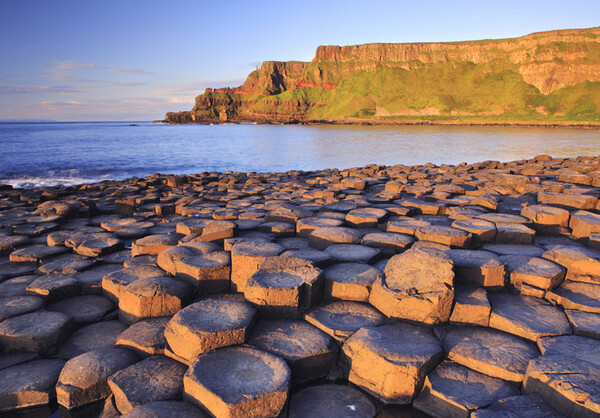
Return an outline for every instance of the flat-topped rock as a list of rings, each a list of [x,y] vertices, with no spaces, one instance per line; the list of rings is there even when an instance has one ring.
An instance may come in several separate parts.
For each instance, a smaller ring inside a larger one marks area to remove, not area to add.
[[[460,229],[444,226],[432,225],[419,228],[416,230],[415,235],[418,240],[429,241],[447,245],[456,248],[469,248],[472,237],[470,233]]]
[[[14,263],[35,263],[40,264],[68,251],[68,249],[64,247],[50,246],[39,244],[38,245],[26,246],[13,251],[9,256],[10,261]]]
[[[480,249],[487,251],[493,252],[500,255],[515,255],[536,257],[540,257],[545,253],[544,249],[536,246],[531,245],[513,244],[486,244]]]
[[[414,243],[414,239],[411,236],[404,234],[388,232],[376,232],[372,233],[366,233],[361,240],[360,244],[380,249],[383,251],[390,253],[401,253],[410,247]]]
[[[216,251],[220,251],[220,247],[216,244],[208,242],[200,242],[192,241],[174,247],[170,247],[160,252],[157,257],[157,265],[168,273],[174,277],[177,273],[176,262],[185,258],[192,257],[202,257]]]
[[[323,384],[312,386],[302,389],[291,397],[289,409],[289,418],[320,418],[326,416],[333,417],[356,418],[370,418],[375,417],[376,409],[370,400],[361,392],[351,387],[342,385],[330,384]]]
[[[243,292],[245,288],[246,283],[251,276],[258,271],[259,266],[265,258],[272,256],[276,256],[282,253],[286,249],[279,244],[268,242],[244,242],[233,245],[231,252],[231,291]]]
[[[523,384],[524,392],[528,394],[538,393],[552,408],[567,416],[580,417],[591,417],[600,415],[600,366],[586,361],[561,355],[545,355],[531,361],[528,366]]]
[[[118,302],[121,291],[128,285],[141,278],[162,277],[165,273],[163,270],[155,266],[143,265],[142,266],[138,266],[121,269],[110,273],[103,277],[102,282],[102,291],[103,295],[114,302]]]
[[[555,225],[564,227],[569,226],[569,220],[570,216],[568,211],[564,209],[547,205],[532,205],[524,207],[521,211],[521,215],[529,219],[536,225]]]
[[[523,255],[508,255],[499,257],[506,265],[507,270],[511,287],[515,289],[521,294],[539,297],[544,297],[546,291],[554,288],[562,283],[566,274],[566,269],[551,261],[542,258]]]
[[[11,278],[15,278],[21,276],[32,275],[38,268],[37,264],[29,263],[10,263],[6,262],[8,263],[0,264],[0,282]]]
[[[408,235],[415,235],[416,231],[421,228],[431,226],[431,223],[426,221],[405,217],[407,218],[403,218],[389,221],[386,225],[386,231],[389,232],[400,233]]]
[[[203,256],[187,257],[175,261],[176,277],[186,281],[194,286],[200,293],[219,293],[229,291],[230,287],[231,263],[230,253],[225,251],[215,251]]]
[[[64,361],[55,359],[46,359],[42,360],[35,360],[0,370],[0,381],[4,382],[0,386],[0,412],[4,413],[21,409],[45,406],[50,405],[56,398],[55,389],[54,389],[60,373],[65,363]]]
[[[319,228],[328,227],[338,227],[344,224],[343,220],[337,219],[328,218],[320,217],[310,217],[298,220],[296,224],[296,232],[297,236],[303,237],[307,237],[315,230]]]
[[[575,209],[583,209],[587,210],[591,209],[595,209],[599,199],[591,195],[558,193],[550,192],[538,192],[538,202],[545,205],[556,206],[570,210]]]
[[[137,406],[127,413],[122,416],[126,418],[163,418],[167,417],[171,418],[208,418],[208,416],[200,409],[186,402],[178,401],[158,401]]]
[[[586,211],[577,211],[573,213],[572,212],[568,227],[569,226],[572,231],[572,235],[576,238],[588,238],[591,234],[595,233],[600,232],[600,215],[592,212]]]
[[[59,301],[48,305],[47,309],[50,311],[61,312],[72,318],[76,324],[81,324],[101,321],[108,313],[114,310],[115,306],[111,301],[104,297],[99,295],[81,295]]]
[[[454,289],[453,284],[454,276],[452,260],[444,253],[438,250],[426,248],[420,249],[411,249],[390,259],[385,268],[385,277],[374,282],[371,292],[369,302],[388,317],[402,319],[429,324],[434,324],[447,321],[450,317],[454,295]]]
[[[65,343],[61,346],[56,355],[58,358],[69,359],[93,350],[113,347],[117,340],[117,336],[127,328],[127,326],[115,320],[95,323],[85,326],[74,332]]]
[[[566,357],[577,358],[600,366],[600,345],[597,340],[574,335],[562,335],[564,336],[544,337],[540,338],[537,343],[541,353],[544,355],[558,355]]]
[[[471,286],[455,286],[454,305],[450,319],[451,323],[463,325],[467,324],[472,325],[479,325],[485,327],[489,326],[489,320],[491,312],[491,307],[487,297],[487,293],[485,289]]]
[[[289,368],[284,360],[272,354],[247,345],[221,348],[199,356],[186,373],[184,379],[185,399],[202,407],[214,416],[231,417],[245,417],[250,416],[275,417],[281,412],[287,399],[288,388],[291,373]]]
[[[520,391],[517,386],[497,378],[491,377],[455,363],[446,361],[441,364],[431,373],[427,377],[422,391],[413,403],[413,407],[434,417],[468,417],[470,413],[487,406],[503,398],[519,395]]]
[[[369,263],[375,261],[379,256],[381,252],[379,249],[357,244],[334,244],[327,247],[324,251],[331,256],[333,262]]]
[[[76,274],[90,267],[96,263],[96,260],[78,255],[74,254],[65,254],[56,257],[50,261],[40,266],[36,273],[39,274]]]
[[[71,242],[72,247],[75,252],[81,255],[91,257],[96,257],[112,253],[121,250],[124,246],[124,242],[110,234],[102,233],[88,234],[80,240],[74,241]]]
[[[600,251],[578,246],[564,245],[557,245],[551,247],[544,253],[542,257],[561,265],[567,269],[567,279],[571,279],[591,283],[600,283]]]
[[[164,335],[164,330],[171,317],[158,317],[145,319],[137,322],[122,331],[116,338],[115,345],[126,348],[135,352],[139,355],[144,357],[156,355],[164,354],[166,345],[166,339]]]
[[[65,275],[54,274],[48,275],[40,276],[28,286],[26,290],[27,294],[32,295],[39,296],[49,301],[55,301],[60,300],[78,295],[80,293],[81,287],[79,283],[73,275]]]
[[[56,392],[58,404],[67,409],[75,408],[105,399],[111,394],[107,381],[109,377],[118,371],[130,366],[138,361],[137,356],[128,350],[117,348],[105,348],[87,352],[71,359],[64,366],[61,372],[56,385]]]
[[[350,226],[360,228],[374,228],[378,226],[379,222],[383,221],[388,214],[386,210],[378,208],[374,208],[361,208],[352,210],[346,214],[345,220]]]
[[[187,369],[185,365],[163,356],[153,356],[117,372],[108,379],[108,384],[114,396],[114,401],[119,412],[124,414],[130,411],[136,406],[152,402],[181,399],[183,392],[183,377]]]
[[[158,234],[156,235],[150,235],[143,238],[139,239],[132,243],[131,248],[132,256],[144,255],[145,254],[156,255],[170,247],[176,246],[178,240],[176,235],[170,234]]]
[[[38,275],[26,275],[12,278],[0,283],[0,294],[4,297],[23,296],[27,294],[26,290],[29,285],[39,277]]]
[[[177,313],[167,324],[164,331],[164,335],[172,352],[184,361],[191,362],[199,355],[220,347],[239,344],[243,344],[249,336],[255,317],[256,309],[246,303],[228,299],[206,299],[188,306]]]
[[[366,327],[375,327],[385,322],[386,317],[370,305],[351,301],[330,301],[316,307],[307,312],[305,316],[305,320],[328,334],[341,344],[349,337],[361,328]]]
[[[454,249],[446,252],[453,261],[455,268],[455,277],[457,283],[484,287],[488,289],[499,289],[504,288],[506,272],[504,263],[494,254],[486,251]]]
[[[312,262],[316,267],[323,268],[333,263],[332,257],[326,252],[310,248],[305,249],[289,250],[281,254],[282,257],[292,257],[301,259]]]
[[[522,381],[529,361],[539,356],[541,352],[531,343],[523,340],[516,336],[492,329],[480,327],[444,327],[436,330],[436,334],[442,339],[449,360],[470,368],[486,375],[517,383]]]
[[[336,244],[356,244],[360,243],[363,233],[354,229],[343,227],[322,227],[314,230],[309,234],[308,238],[310,246],[320,250],[324,250],[331,245]]]
[[[567,280],[559,287],[546,293],[546,299],[566,309],[577,310],[587,312],[600,313],[600,284],[587,283],[571,281]]]
[[[596,339],[600,339],[600,314],[585,312],[574,310],[567,310],[565,312],[567,316],[575,334]]]
[[[552,408],[537,395],[530,396],[526,395],[518,395],[501,399],[484,409],[480,409],[471,413],[470,417],[475,418],[502,418],[506,417],[539,418],[547,418],[554,417],[559,418],[563,416]]]
[[[36,296],[20,295],[18,296],[13,296],[4,298],[0,298],[0,321],[16,316],[41,309],[44,307],[45,303],[43,299]]]
[[[399,323],[362,328],[345,341],[343,348],[343,352],[348,370],[348,380],[379,399],[385,403],[400,404],[410,404],[419,391],[427,374],[442,360],[444,352],[441,344],[432,334],[428,328]]]
[[[46,356],[54,354],[60,346],[67,338],[72,330],[72,319],[66,315],[58,312],[53,312],[42,310],[39,310],[7,319],[0,323],[0,345],[4,353],[23,352],[36,352],[42,355]]]
[[[191,287],[186,283],[180,280],[173,278],[164,276],[162,277],[151,277],[138,279],[125,287],[119,294],[119,314],[122,320],[131,323],[145,318],[156,317],[169,316],[173,315],[182,309],[191,292]]]
[[[340,263],[329,267],[324,272],[324,289],[323,294],[325,298],[334,299],[368,302],[372,285],[377,279],[383,277],[380,271],[366,263]]]
[[[538,298],[527,296],[516,295],[508,293],[493,293],[488,295],[492,308],[489,326],[521,337],[529,340],[536,341],[541,337],[556,335],[571,334],[571,329],[569,323],[563,311],[547,302]]]
[[[291,379],[295,382],[305,382],[318,379],[326,376],[337,358],[338,348],[331,337],[319,329],[304,321],[288,319],[277,319],[275,320],[262,320],[257,323],[249,339],[248,344],[276,355],[286,360],[291,370]]]
[[[6,236],[0,236],[0,255],[8,255],[14,251],[18,248],[28,244],[31,240],[29,237],[20,235],[10,235]]]

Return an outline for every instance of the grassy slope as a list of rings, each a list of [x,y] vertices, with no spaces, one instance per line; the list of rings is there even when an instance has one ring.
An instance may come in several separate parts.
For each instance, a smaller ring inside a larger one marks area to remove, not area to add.
[[[468,122],[506,122],[576,123],[585,122],[600,123],[600,82],[587,82],[562,88],[547,95],[542,95],[536,87],[525,82],[518,71],[518,67],[500,58],[481,64],[466,62],[453,62],[426,64],[420,62],[375,64],[371,63],[347,63],[321,62],[309,64],[301,76],[303,80],[338,84],[335,89],[327,90],[311,87],[303,87],[268,96],[230,95],[236,99],[247,103],[246,110],[252,112],[287,112],[285,108],[278,108],[270,103],[296,101],[302,103],[307,120],[392,120]],[[589,44],[572,44],[556,42],[545,46],[535,54],[553,52],[572,52],[587,49],[583,63],[600,63],[600,48],[590,48]],[[439,115],[406,115],[426,108],[439,110]],[[320,80],[313,79],[317,73],[323,74]],[[377,116],[377,107],[382,113],[388,116]],[[357,66],[368,70],[355,70]]]

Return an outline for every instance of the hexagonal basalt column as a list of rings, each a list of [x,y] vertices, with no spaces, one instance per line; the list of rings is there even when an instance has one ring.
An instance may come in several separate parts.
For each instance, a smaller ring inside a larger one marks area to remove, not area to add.
[[[282,253],[286,248],[278,244],[266,242],[243,242],[233,245],[231,253],[231,285],[232,291],[243,292],[246,286],[246,283],[251,276],[258,271],[258,268],[264,259],[270,256],[276,256]]]

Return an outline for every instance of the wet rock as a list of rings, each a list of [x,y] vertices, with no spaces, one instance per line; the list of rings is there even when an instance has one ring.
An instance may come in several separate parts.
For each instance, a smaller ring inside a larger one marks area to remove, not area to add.
[[[506,293],[494,293],[488,295],[492,308],[489,326],[521,337],[529,340],[536,341],[541,337],[556,335],[571,334],[571,329],[568,321],[562,310],[538,298],[527,296],[522,296]]]
[[[117,372],[108,379],[108,384],[114,396],[116,407],[120,413],[125,414],[137,406],[151,402],[181,399],[183,392],[183,377],[188,367],[164,356],[153,356]]]
[[[5,353],[22,352],[37,352],[44,356],[54,354],[62,343],[66,340],[72,329],[72,320],[68,316],[61,313],[41,310],[33,312],[7,319],[0,323],[0,345]]]
[[[443,349],[441,343],[431,334],[430,329],[401,323],[362,328],[347,339],[343,346],[343,352],[348,371],[348,380],[379,399],[385,403],[402,404],[410,404],[420,389],[426,376],[443,358]]]
[[[188,306],[177,313],[167,324],[164,331],[164,335],[173,353],[181,360],[190,363],[199,355],[218,348],[231,345],[242,344],[247,340],[254,322],[256,311],[253,307],[246,303],[227,299],[207,299]]]
[[[456,249],[446,252],[453,261],[455,269],[455,276],[457,283],[477,286],[498,290],[504,288],[506,272],[504,263],[496,256],[492,253],[486,251],[468,250],[461,250]]]
[[[489,320],[491,313],[491,307],[487,297],[487,293],[484,289],[470,286],[458,286],[455,288],[454,305],[450,319],[451,323],[463,325],[467,324],[474,325],[478,325],[486,327],[489,325]]]
[[[324,272],[324,290],[323,294],[325,298],[364,302],[368,302],[371,289],[374,282],[382,277],[382,273],[373,267],[365,263],[339,263],[327,268]]]
[[[454,279],[453,264],[450,258],[442,252],[436,249],[411,249],[399,255],[392,257],[385,267],[385,277],[374,282],[369,300],[372,305],[389,317],[431,324],[447,321],[450,317],[454,295],[453,281]]]
[[[376,410],[374,406],[368,398],[359,391],[349,386],[329,384],[313,386],[302,389],[291,397],[289,411],[289,418],[318,418],[326,416],[352,418],[371,418],[375,416]]]
[[[86,352],[98,349],[109,348],[113,347],[117,340],[117,336],[127,328],[125,325],[115,320],[110,321],[100,322],[85,326],[73,333],[65,343],[61,346],[56,355],[60,359],[69,359],[80,355]]]
[[[317,328],[303,321],[286,319],[279,319],[275,320],[264,320],[257,323],[247,344],[276,355],[286,360],[291,370],[291,379],[295,382],[305,382],[325,377],[336,360],[338,349],[331,337]]]
[[[310,246],[319,250],[324,250],[331,245],[336,244],[356,244],[360,243],[363,233],[353,229],[344,227],[321,227],[323,228],[318,228],[311,232],[308,237]]]
[[[0,386],[0,412],[7,412],[25,408],[30,408],[50,405],[56,398],[54,387],[61,371],[64,365],[64,360],[48,359],[46,360],[36,360],[7,368],[0,371],[0,381],[3,382]]]
[[[249,416],[274,417],[278,415],[286,402],[290,375],[289,368],[284,360],[274,355],[246,345],[241,346],[221,348],[200,356],[190,367],[184,378],[185,399],[202,407],[215,416],[232,417],[244,417]]]
[[[436,333],[442,340],[449,359],[486,375],[517,383],[522,381],[529,361],[540,355],[538,349],[532,344],[512,335],[492,329],[479,327],[448,327],[436,329]]]
[[[259,266],[266,257],[273,256],[277,256],[283,252],[285,248],[279,244],[266,242],[245,242],[234,245],[231,251],[231,291],[243,292],[247,282],[253,274],[257,272]]]
[[[583,360],[559,355],[545,355],[531,361],[528,366],[523,386],[526,394],[538,393],[552,408],[567,416],[587,417],[598,416],[600,412],[600,366]]]
[[[164,354],[166,345],[166,339],[164,335],[164,330],[171,317],[160,317],[158,318],[151,318],[142,320],[133,324],[128,328],[122,331],[116,339],[115,345],[126,348],[134,352],[143,357]]]
[[[182,309],[186,301],[189,297],[191,289],[185,282],[169,277],[149,277],[138,279],[125,287],[119,294],[119,314],[122,320],[131,323],[146,318],[168,316],[173,315]]]
[[[128,350],[116,348],[106,348],[87,352],[71,359],[65,365],[61,372],[56,385],[57,402],[65,408],[71,409],[99,401],[108,397],[111,393],[106,380],[116,372],[130,366],[138,361],[137,356]]]
[[[349,337],[361,328],[366,327],[375,327],[385,322],[386,320],[385,316],[368,304],[348,301],[331,301],[318,306],[306,313],[305,320],[328,334],[341,344]]]
[[[434,417],[468,417],[472,412],[485,407],[501,399],[520,394],[517,386],[496,378],[488,376],[452,362],[443,362],[434,371],[427,376],[423,389],[413,403],[414,407]]]

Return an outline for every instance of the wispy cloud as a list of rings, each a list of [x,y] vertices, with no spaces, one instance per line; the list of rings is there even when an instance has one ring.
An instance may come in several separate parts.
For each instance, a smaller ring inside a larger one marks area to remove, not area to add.
[[[130,74],[150,74],[152,73],[144,70],[129,68],[105,68],[107,71],[115,73]]]
[[[147,85],[147,83],[143,82],[116,82],[111,85],[118,87],[137,87]]]
[[[90,83],[103,83],[107,81],[103,79],[82,77],[76,74],[88,70],[96,71],[96,74],[104,72],[123,74],[150,74],[150,72],[140,69],[102,66],[94,63],[87,63],[70,60],[53,61],[53,66],[49,68],[44,76],[56,80],[63,82],[74,83],[86,82]]]
[[[172,98],[167,102],[170,103],[187,103],[185,104],[191,103],[189,104],[194,103],[194,98],[192,97],[188,97],[184,98]]]

